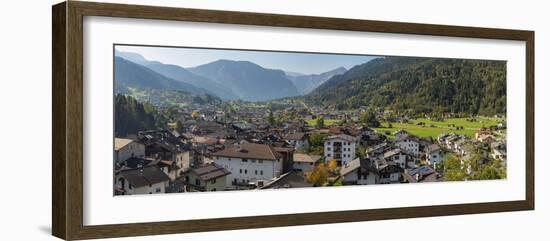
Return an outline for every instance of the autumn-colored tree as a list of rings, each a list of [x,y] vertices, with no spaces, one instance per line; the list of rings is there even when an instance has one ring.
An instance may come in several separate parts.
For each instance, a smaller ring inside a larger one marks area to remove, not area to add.
[[[199,113],[197,111],[193,111],[191,115],[192,118],[195,119],[199,116]]]
[[[332,171],[334,171],[337,167],[338,165],[336,160],[334,159],[332,159],[328,161],[328,168]]]
[[[328,171],[324,164],[320,163],[310,172],[309,171],[306,175],[306,180],[316,186],[322,186],[327,182],[328,178]]]

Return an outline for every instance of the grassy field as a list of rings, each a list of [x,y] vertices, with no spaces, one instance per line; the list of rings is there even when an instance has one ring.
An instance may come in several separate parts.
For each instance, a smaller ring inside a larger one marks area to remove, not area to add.
[[[496,125],[503,119],[488,117],[476,117],[474,123],[467,120],[469,118],[453,118],[442,121],[435,121],[423,118],[412,120],[408,123],[392,123],[392,128],[388,128],[388,123],[382,123],[382,127],[374,129],[377,131],[383,133],[389,130],[390,134],[386,136],[393,137],[393,132],[402,129],[414,135],[421,137],[430,137],[434,138],[443,133],[453,132],[457,134],[473,137],[476,131],[483,127],[487,127]],[[425,126],[416,124],[420,122],[424,122]],[[457,130],[455,126],[462,127],[464,129]]]
[[[342,120],[334,119],[325,119],[324,122],[325,126],[329,126],[335,124],[339,124],[341,121]],[[307,124],[311,126],[316,126],[316,123],[317,119],[311,119],[313,120],[309,120],[308,119]]]

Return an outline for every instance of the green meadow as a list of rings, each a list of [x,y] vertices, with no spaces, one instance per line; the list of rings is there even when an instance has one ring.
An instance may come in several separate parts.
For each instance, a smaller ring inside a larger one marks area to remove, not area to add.
[[[378,128],[373,128],[378,132],[383,133],[387,136],[393,138],[393,132],[402,129],[414,135],[421,137],[428,137],[437,138],[440,134],[453,132],[460,135],[464,135],[470,137],[474,137],[476,131],[484,127],[488,127],[496,125],[503,120],[502,118],[484,117],[476,117],[474,121],[467,121],[471,118],[454,118],[446,119],[443,121],[436,121],[424,118],[421,118],[409,121],[409,123],[391,123],[392,128],[388,128],[389,123],[382,123],[382,126]],[[421,122],[425,123],[425,125],[417,125]],[[458,129],[455,127],[464,127]],[[389,130],[389,134],[385,133]]]

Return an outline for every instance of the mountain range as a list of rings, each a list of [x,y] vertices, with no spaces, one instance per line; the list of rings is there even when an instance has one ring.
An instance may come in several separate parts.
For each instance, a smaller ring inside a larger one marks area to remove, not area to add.
[[[175,65],[164,64],[157,61],[149,61],[139,54],[117,51],[115,61],[115,87],[118,92],[128,92],[129,88],[143,89],[166,90],[175,90],[202,96],[206,98],[210,95],[226,100],[265,101],[282,98],[295,98],[303,100],[308,104],[338,109],[354,109],[367,107],[392,109],[398,111],[411,110],[416,113],[425,112],[447,112],[489,115],[506,113],[506,61],[439,58],[401,57],[381,57],[353,67],[351,69],[339,68],[319,74],[308,75],[266,68],[248,61],[219,60],[191,68],[185,68]],[[179,95],[171,92],[169,96]]]
[[[170,82],[170,86],[176,86],[180,89],[193,93],[198,90],[198,94],[208,93],[226,100],[264,101],[301,95],[310,91],[334,75],[345,72],[345,68],[340,68],[317,75],[309,75],[297,74],[297,76],[291,76],[281,70],[269,69],[248,61],[219,60],[191,68],[186,68],[176,65],[166,64],[156,61],[151,61],[136,53],[115,51],[115,56],[137,65],[138,72],[143,72],[143,67],[163,76],[163,82]],[[118,90],[123,90],[128,83],[132,88],[138,86],[152,88],[157,88],[162,86],[143,86],[143,76],[138,76],[134,73],[118,69],[118,65],[123,64],[122,68],[129,68],[128,64],[117,59],[115,63],[115,74],[122,82],[118,83]],[[184,83],[178,86],[174,81]],[[133,77],[137,78],[134,82],[130,81]],[[181,85],[186,85],[186,89]]]
[[[188,69],[188,70],[198,75],[203,76],[215,82],[219,85],[232,90],[239,99],[250,101],[265,101],[275,99],[300,95],[298,91],[291,81],[286,76],[282,70],[267,69],[248,61],[220,60]]]
[[[196,94],[213,94],[208,90],[200,88],[188,83],[171,79],[148,68],[120,57],[115,57],[115,72],[115,91],[118,93],[126,93],[133,89],[144,90],[148,90],[152,89],[157,90],[174,90],[183,91]]]
[[[286,75],[292,82],[296,87],[300,94],[307,94],[322,84],[333,76],[343,74],[348,70],[343,67],[339,67],[339,68],[319,74],[312,74],[308,75],[294,72],[285,72]]]
[[[453,59],[441,58],[393,57],[384,57],[375,59],[352,68],[344,74],[334,76],[304,97],[305,101],[312,104],[341,109],[353,109],[367,107],[378,107],[387,108],[399,111],[410,110],[417,112],[447,112],[489,115],[506,113],[506,61]]]

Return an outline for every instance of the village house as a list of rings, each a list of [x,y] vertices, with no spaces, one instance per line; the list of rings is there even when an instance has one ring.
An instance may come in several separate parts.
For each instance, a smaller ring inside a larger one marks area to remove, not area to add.
[[[384,153],[383,158],[387,160],[388,161],[392,161],[396,163],[402,168],[413,167],[415,166],[414,157],[409,153],[399,148],[397,148],[388,151]]]
[[[412,169],[407,169],[403,174],[403,178],[404,182],[410,183],[414,183],[433,182],[440,181],[441,175],[435,171],[432,167],[428,166],[422,166]]]
[[[262,186],[259,186],[260,189],[271,189],[292,188],[313,187],[314,185],[306,181],[305,177],[302,172],[296,171],[290,171],[271,181]]]
[[[477,131],[476,131],[474,135],[475,139],[481,142],[486,138],[492,135],[491,131],[488,129],[481,129]]]
[[[370,130],[366,130],[362,132],[360,136],[359,143],[363,146],[368,147],[378,145],[382,143],[386,140],[386,137],[383,135]]]
[[[391,145],[387,142],[383,142],[383,143],[367,148],[366,152],[366,156],[370,158],[377,157],[392,149]]]
[[[436,164],[439,164],[443,162],[443,153],[439,145],[435,144],[432,144],[426,148],[426,160],[428,164],[428,165],[433,166]]]
[[[307,148],[309,145],[308,137],[305,133],[301,132],[295,132],[287,135],[285,139],[286,139],[293,145],[296,150],[304,148]]]
[[[301,171],[304,172],[308,172],[312,171],[321,158],[321,156],[304,154],[300,153],[295,153],[293,156],[293,170]]]
[[[255,185],[262,186],[268,181],[281,175],[283,170],[283,157],[270,146],[265,144],[245,143],[232,146],[214,153],[212,155],[214,162],[232,173],[229,176],[228,186],[249,185]]]
[[[209,163],[190,169],[183,174],[186,185],[186,190],[189,191],[223,191],[227,186],[227,177],[230,173],[230,172],[214,163]]]
[[[394,139],[394,142],[396,146],[404,150],[415,156],[419,156],[419,149],[420,143],[418,139],[418,138],[412,136],[406,135],[400,135],[399,137]]]
[[[285,173],[293,170],[294,165],[294,161],[293,159],[294,155],[294,151],[295,151],[293,147],[287,147],[284,145],[280,145],[282,146],[272,146],[273,150],[280,154],[282,156],[283,160],[283,169],[282,173]]]
[[[324,154],[326,160],[336,160],[340,166],[356,158],[356,145],[357,139],[349,135],[343,134],[339,135],[335,135],[331,136],[325,139],[324,146]]]
[[[342,166],[340,170],[340,175],[343,180],[343,185],[368,185],[377,184],[379,181],[378,171],[371,159],[361,159],[357,158],[353,160]]]
[[[155,165],[120,171],[115,174],[115,193],[122,195],[147,194],[161,193],[165,193],[166,188],[169,184],[169,178],[159,167]]]
[[[115,163],[120,163],[125,161],[129,158],[134,157],[139,157],[141,158],[145,156],[145,146],[142,144],[135,141],[131,139],[119,138],[115,138],[114,145],[114,159]]]
[[[135,169],[144,167],[149,166],[156,165],[158,164],[158,160],[150,159],[151,158],[134,157],[130,157],[124,161],[117,164],[115,170],[122,170]]]
[[[393,161],[389,161],[384,159],[376,159],[375,162],[376,167],[378,171],[379,179],[378,183],[383,184],[385,184],[400,183],[401,179],[401,173],[403,173],[403,168],[401,168],[400,164],[397,163]]]

